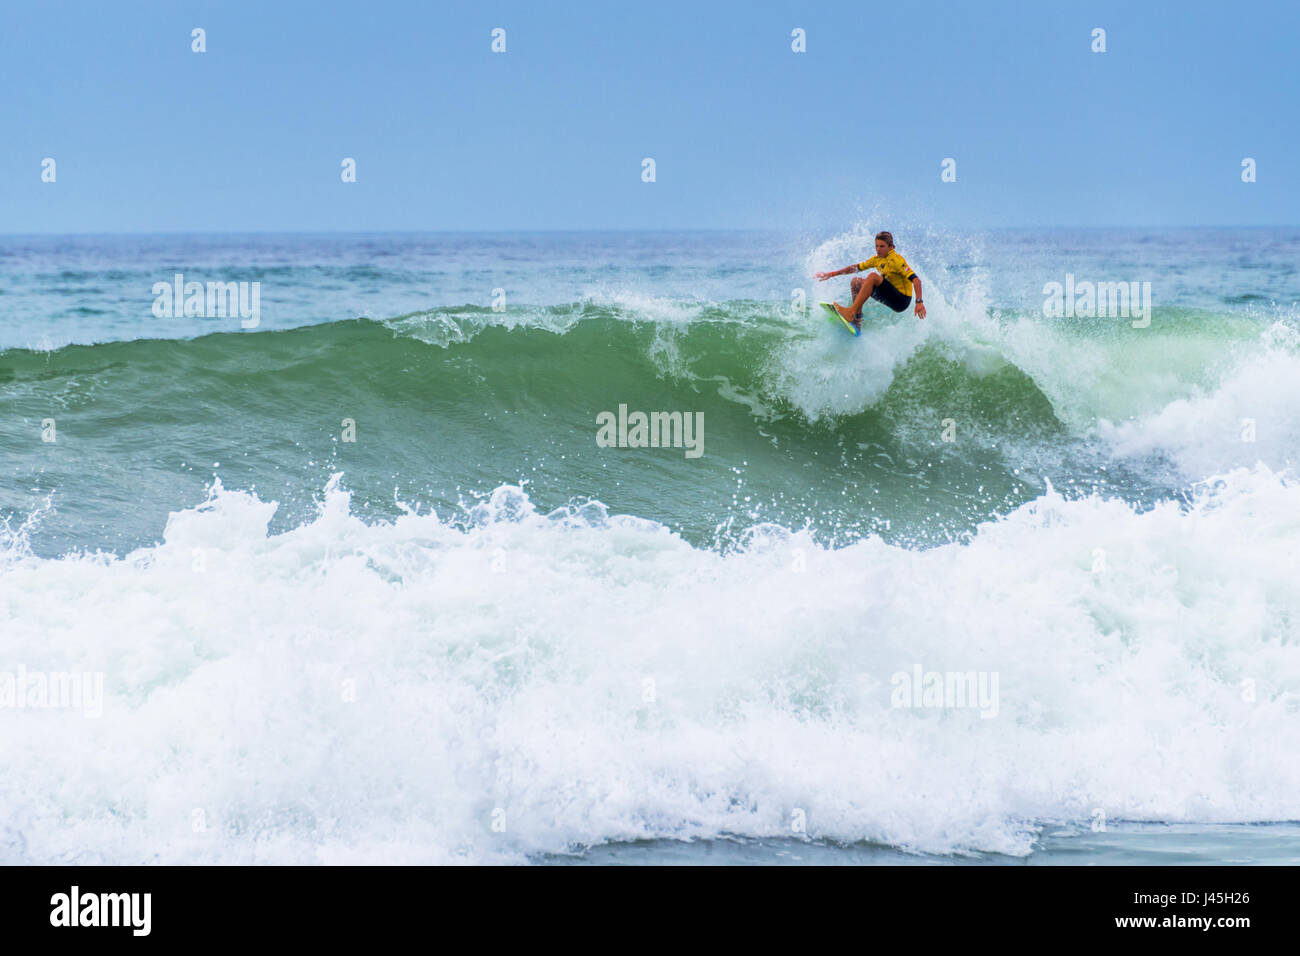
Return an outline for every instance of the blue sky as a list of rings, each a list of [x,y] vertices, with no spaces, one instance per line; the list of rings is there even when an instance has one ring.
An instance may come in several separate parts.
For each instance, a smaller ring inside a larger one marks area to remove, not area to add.
[[[1300,3],[1011,3],[519,2],[85,2],[6,3],[0,13],[0,233],[672,228],[833,229],[866,217],[968,228],[1044,226],[1300,224],[1300,72],[1295,69]],[[344,156],[358,160],[356,184],[339,181]],[[193,27],[207,30],[207,53],[190,52]],[[507,53],[489,51],[494,27],[506,29]],[[1107,30],[1107,53],[1089,50],[1094,27]],[[1242,158],[1256,159],[1258,182],[1241,182]],[[44,157],[57,160],[57,183],[39,179]],[[656,159],[657,182],[641,182],[642,158]],[[956,159],[957,182],[940,182],[941,161]],[[791,52],[791,30],[806,30],[807,53]]]

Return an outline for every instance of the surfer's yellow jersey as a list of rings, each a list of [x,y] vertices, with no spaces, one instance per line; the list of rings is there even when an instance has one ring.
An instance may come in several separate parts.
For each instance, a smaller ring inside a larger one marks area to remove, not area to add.
[[[874,256],[863,262],[857,263],[858,272],[875,267],[888,282],[903,294],[910,297],[913,293],[912,280],[916,278],[915,273],[896,249],[892,249],[884,257]]]

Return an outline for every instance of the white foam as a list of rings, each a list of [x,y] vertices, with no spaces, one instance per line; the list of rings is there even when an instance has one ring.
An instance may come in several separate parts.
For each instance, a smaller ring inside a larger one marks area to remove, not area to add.
[[[672,325],[687,325],[699,319],[709,302],[688,300],[653,295],[645,292],[619,288],[592,287],[584,290],[582,297],[583,303],[614,310],[632,321]]]
[[[797,336],[775,352],[765,372],[769,389],[785,398],[808,419],[856,414],[870,407],[882,397],[891,385],[897,372],[926,340],[930,329],[910,315],[887,320],[874,313],[870,321],[864,321],[862,334],[855,339],[831,326],[819,307],[815,307],[814,334]]]
[[[497,862],[604,840],[789,834],[797,810],[806,814],[809,835],[843,841],[874,840],[929,851],[1028,851],[1035,821],[1132,818],[1177,821],[1285,820],[1300,817],[1300,593],[1294,586],[1300,538],[1300,487],[1263,468],[1226,475],[1187,511],[1169,503],[1139,515],[1121,502],[1049,495],[982,529],[971,543],[915,553],[870,539],[836,552],[819,549],[805,534],[765,525],[738,554],[697,549],[654,522],[609,516],[599,503],[541,516],[518,488],[501,488],[459,528],[427,514],[370,524],[350,513],[348,495],[332,482],[316,520],[284,534],[267,535],[273,504],[217,486],[207,504],[171,515],[162,544],[119,558],[17,554],[0,564],[1,667],[105,672],[104,716],[0,709],[0,804],[6,808],[0,862]],[[999,713],[891,708],[891,674],[925,668],[1000,674]]]
[[[1263,462],[1276,469],[1296,466],[1300,441],[1300,348],[1293,330],[1279,323],[1264,331],[1252,348],[1239,350],[1229,371],[1211,386],[1195,389],[1189,397],[1175,399],[1154,412],[1126,421],[1113,422],[1103,419],[1098,424],[1098,432],[1113,445],[1116,454],[1127,457],[1170,456],[1185,476],[1199,477],[1236,466]]]
[[[581,317],[579,311],[528,306],[508,308],[499,312],[473,307],[460,309],[442,308],[385,319],[382,323],[398,335],[441,348],[469,342],[486,328],[536,329],[562,335],[574,327]]]

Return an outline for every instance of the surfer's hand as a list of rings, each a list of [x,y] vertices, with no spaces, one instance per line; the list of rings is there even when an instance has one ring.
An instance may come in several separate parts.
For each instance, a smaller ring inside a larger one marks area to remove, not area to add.
[[[918,319],[924,319],[926,316],[926,309],[923,303],[917,302],[914,311]]]
[[[814,277],[819,280],[824,281],[832,277],[834,273],[821,272],[817,272]]]

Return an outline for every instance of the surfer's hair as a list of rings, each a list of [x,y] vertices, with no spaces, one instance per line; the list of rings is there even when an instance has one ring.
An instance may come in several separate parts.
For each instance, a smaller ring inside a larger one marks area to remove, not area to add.
[[[886,242],[891,249],[895,247],[894,239],[891,232],[886,231],[878,232],[875,237],[876,240],[882,240]]]

